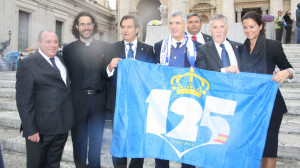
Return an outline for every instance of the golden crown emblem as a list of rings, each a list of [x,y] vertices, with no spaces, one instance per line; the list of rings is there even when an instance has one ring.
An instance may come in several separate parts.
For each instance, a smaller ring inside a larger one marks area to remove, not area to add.
[[[196,96],[200,98],[202,94],[205,95],[210,88],[210,85],[207,80],[194,73],[194,68],[190,68],[190,72],[186,73],[182,75],[177,75],[172,77],[171,81],[172,89],[175,90],[176,90],[177,94],[191,94]],[[197,80],[199,80],[201,81],[201,85],[199,86],[194,86],[192,85],[194,76]],[[188,78],[188,85],[182,85],[183,81],[180,84],[180,80],[186,80],[187,76]]]

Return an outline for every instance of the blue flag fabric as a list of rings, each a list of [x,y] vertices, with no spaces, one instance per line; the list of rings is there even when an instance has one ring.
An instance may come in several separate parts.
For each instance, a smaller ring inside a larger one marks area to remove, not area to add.
[[[117,92],[113,131],[113,136],[111,148],[112,155],[116,157],[141,158],[157,158],[189,164],[204,168],[260,167],[261,160],[266,138],[269,123],[278,87],[278,84],[270,80],[272,76],[252,73],[231,74],[202,70],[195,68],[177,68],[146,63],[135,60],[126,59],[119,62],[118,67]]]

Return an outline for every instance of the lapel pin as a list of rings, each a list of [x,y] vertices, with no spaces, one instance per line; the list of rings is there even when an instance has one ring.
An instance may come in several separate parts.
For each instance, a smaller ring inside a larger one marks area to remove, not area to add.
[[[140,49],[143,50],[143,48]]]

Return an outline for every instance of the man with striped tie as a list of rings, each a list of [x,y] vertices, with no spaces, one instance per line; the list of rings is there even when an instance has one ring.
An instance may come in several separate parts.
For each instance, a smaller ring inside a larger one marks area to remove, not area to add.
[[[112,84],[110,88],[107,88],[109,93],[109,97],[107,102],[109,107],[114,109],[115,105],[116,92],[117,72],[118,62],[125,58],[132,59],[152,63],[154,63],[154,56],[153,47],[138,40],[137,35],[139,31],[139,24],[137,19],[133,16],[129,15],[126,15],[121,19],[120,24],[122,35],[123,40],[117,42],[112,45],[111,52],[111,56],[107,62],[107,73],[109,78],[111,78]],[[123,158],[114,157],[112,157],[114,168],[127,168],[127,158],[123,157]],[[132,168],[142,168],[144,160],[143,158],[132,158],[129,167]]]

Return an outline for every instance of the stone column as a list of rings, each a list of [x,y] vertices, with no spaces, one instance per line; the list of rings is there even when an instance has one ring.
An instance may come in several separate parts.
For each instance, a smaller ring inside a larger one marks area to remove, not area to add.
[[[237,23],[241,22],[241,19],[242,15],[241,17],[242,8],[236,8],[237,16]]]
[[[295,12],[297,8],[297,4],[300,3],[299,0],[291,0],[290,6],[291,4],[290,8],[291,12],[291,18],[295,20],[296,20],[296,12]]]
[[[274,17],[278,16],[278,12],[279,10],[283,10],[283,0],[270,0],[270,6],[269,15],[276,16]],[[284,11],[282,15],[283,17],[284,13]]]
[[[227,17],[229,23],[235,23],[235,11],[231,9],[234,9],[234,0],[222,0],[222,14]]]

